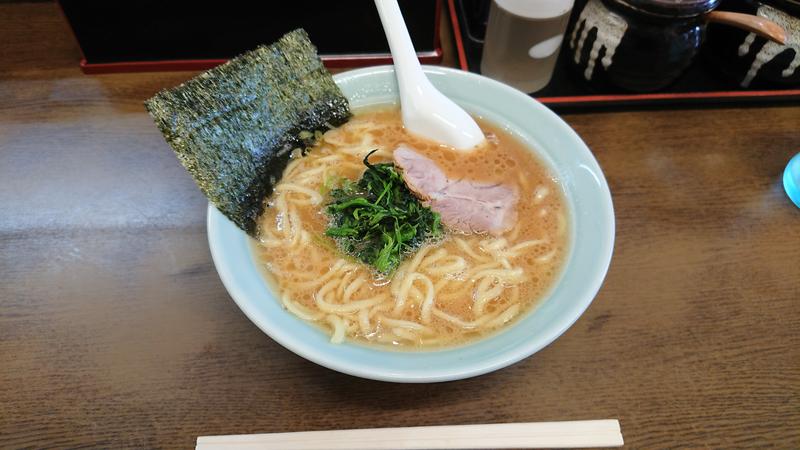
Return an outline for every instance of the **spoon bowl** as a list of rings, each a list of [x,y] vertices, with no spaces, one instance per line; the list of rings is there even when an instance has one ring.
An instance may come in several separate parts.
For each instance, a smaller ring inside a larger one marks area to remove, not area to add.
[[[391,50],[398,85],[403,123],[408,131],[459,150],[469,151],[481,145],[485,138],[477,123],[460,107],[433,86],[423,72],[398,5],[397,0],[374,0]]]

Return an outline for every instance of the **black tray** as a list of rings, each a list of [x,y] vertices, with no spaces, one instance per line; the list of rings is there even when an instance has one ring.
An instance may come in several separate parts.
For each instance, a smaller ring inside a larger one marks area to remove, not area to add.
[[[531,95],[543,103],[560,111],[571,110],[581,110],[622,106],[642,106],[679,104],[710,105],[726,103],[751,104],[800,103],[800,89],[743,89],[716,73],[701,55],[683,75],[666,89],[656,93],[636,94],[610,88],[605,90],[590,90],[581,78],[570,69],[568,62],[569,52],[561,51],[550,84],[543,89]],[[482,36],[485,29],[485,18],[488,11],[488,0],[448,0],[460,65],[462,69],[480,74],[480,65],[483,43]],[[472,15],[468,16],[465,11],[471,11]]]

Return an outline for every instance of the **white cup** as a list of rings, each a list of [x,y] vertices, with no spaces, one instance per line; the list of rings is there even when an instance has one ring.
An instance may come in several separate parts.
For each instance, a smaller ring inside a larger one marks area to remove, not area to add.
[[[493,0],[490,9],[482,56],[481,67],[482,74],[510,85],[528,93],[533,93],[545,87],[550,81],[568,22],[574,0]]]

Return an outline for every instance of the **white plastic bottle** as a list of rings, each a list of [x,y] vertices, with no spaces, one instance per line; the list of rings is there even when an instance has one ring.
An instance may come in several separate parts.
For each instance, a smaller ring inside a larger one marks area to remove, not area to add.
[[[510,85],[527,93],[533,93],[545,87],[550,81],[567,25],[574,0],[493,0],[490,9],[482,56],[481,67],[482,74]]]

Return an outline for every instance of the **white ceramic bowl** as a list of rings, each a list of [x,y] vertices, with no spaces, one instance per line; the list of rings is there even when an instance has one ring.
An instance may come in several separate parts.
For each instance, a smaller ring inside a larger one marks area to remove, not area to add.
[[[408,352],[385,350],[353,343],[331,344],[323,331],[285,311],[257,269],[248,244],[250,238],[210,205],[207,223],[210,248],[217,271],[231,296],[250,320],[277,342],[304,358],[337,371],[365,378],[397,382],[434,382],[467,378],[503,368],[533,354],[553,341],[573,324],[590,304],[602,284],[610,262],[614,239],[614,218],[611,196],[603,173],[588,148],[572,129],[551,111],[522,92],[490,79],[464,71],[435,67],[425,67],[426,74],[437,88],[471,113],[498,124],[527,144],[560,180],[568,205],[571,223],[569,253],[559,280],[540,305],[507,328],[482,340],[453,349]],[[355,70],[333,76],[353,108],[397,102],[397,88],[392,66],[383,66]]]

